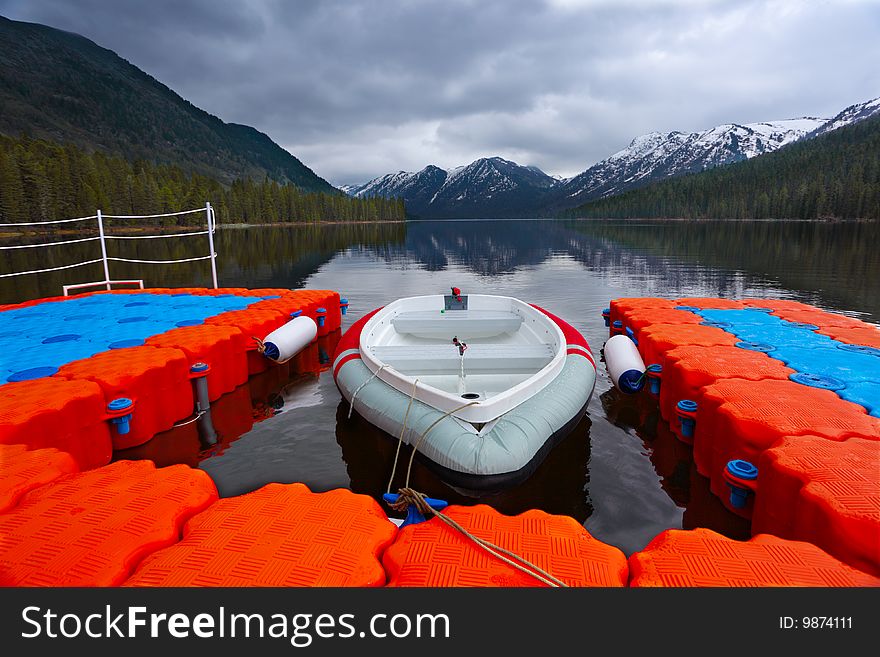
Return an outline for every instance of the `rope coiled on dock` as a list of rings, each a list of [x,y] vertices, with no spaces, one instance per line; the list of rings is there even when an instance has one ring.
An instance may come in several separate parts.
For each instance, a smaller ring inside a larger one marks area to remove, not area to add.
[[[398,490],[399,497],[397,501],[389,506],[396,511],[405,512],[410,505],[414,505],[423,514],[429,513],[473,542],[483,550],[517,570],[534,578],[550,587],[557,588],[568,588],[567,584],[517,554],[486,540],[477,537],[449,516],[434,509],[426,502],[423,494],[407,486]]]

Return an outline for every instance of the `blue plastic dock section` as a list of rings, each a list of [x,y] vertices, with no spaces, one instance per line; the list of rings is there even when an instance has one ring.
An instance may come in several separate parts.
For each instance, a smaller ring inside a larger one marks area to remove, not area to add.
[[[129,294],[99,294],[49,302],[0,312],[0,385],[13,381],[49,376],[64,364],[89,357],[112,348],[140,344],[145,339],[178,327],[198,325],[208,318],[224,312],[244,309],[264,298],[229,295],[206,296],[187,294],[133,293]]]
[[[873,416],[880,417],[880,350],[841,342],[815,332],[816,326],[788,321],[756,309],[739,310],[697,310],[698,314],[747,343],[758,343],[772,347],[766,355],[781,361],[800,374],[790,377],[798,383],[834,390],[841,398],[863,406]]]

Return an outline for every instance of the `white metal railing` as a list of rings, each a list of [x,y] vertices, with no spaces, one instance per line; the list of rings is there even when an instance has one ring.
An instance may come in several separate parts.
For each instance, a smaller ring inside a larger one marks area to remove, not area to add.
[[[214,210],[210,203],[206,203],[204,208],[177,212],[147,215],[104,215],[100,209],[92,216],[40,222],[12,223],[0,223],[0,228],[9,228],[50,225],[80,222],[96,221],[99,236],[27,245],[0,246],[0,251],[51,247],[95,241],[99,241],[102,257],[62,266],[0,274],[0,278],[37,274],[69,269],[100,263],[103,265],[104,280],[86,283],[81,283],[61,286],[65,297],[72,290],[91,287],[106,286],[107,291],[115,284],[138,284],[142,290],[144,286],[142,279],[116,280],[111,279],[109,265],[110,261],[140,264],[171,264],[207,260],[211,260],[211,268],[213,287],[218,288],[214,234],[216,230],[216,218]],[[107,240],[130,240],[163,239],[198,236],[206,235],[208,239],[209,254],[204,256],[166,260],[137,259],[107,256]],[[135,219],[154,219],[192,214],[205,212],[206,222],[206,230],[193,232],[128,236],[106,235],[104,229],[104,219],[130,220]]]

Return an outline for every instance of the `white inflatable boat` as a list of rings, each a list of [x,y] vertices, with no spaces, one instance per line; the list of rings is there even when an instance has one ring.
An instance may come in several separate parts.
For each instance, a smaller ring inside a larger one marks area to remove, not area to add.
[[[496,490],[521,482],[537,468],[554,444],[563,437],[582,419],[594,388],[596,373],[595,362],[585,339],[567,323],[537,307],[507,296],[461,295],[454,289],[453,294],[402,298],[363,317],[342,336],[334,359],[333,374],[341,393],[365,419],[394,437],[416,446],[419,458],[451,485],[472,490]]]

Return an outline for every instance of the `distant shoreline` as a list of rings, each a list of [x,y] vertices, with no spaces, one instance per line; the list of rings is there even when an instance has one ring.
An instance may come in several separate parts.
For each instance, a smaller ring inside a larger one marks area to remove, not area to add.
[[[698,219],[679,217],[638,217],[618,218],[571,217],[557,219],[563,221],[597,221],[601,222],[620,221],[659,222],[689,222],[693,223],[716,222],[742,223],[746,222],[757,223],[792,223],[796,222],[809,223],[822,223],[877,222],[877,219],[865,218],[850,218],[828,217],[811,219],[789,218],[768,218],[764,219],[748,218],[737,219],[731,218],[704,218]]]
[[[268,227],[297,227],[339,225],[405,224],[407,220],[379,220],[375,221],[335,221],[301,222],[249,223],[217,223],[217,230]],[[113,228],[121,229],[120,232],[131,233],[162,233],[183,232],[187,233],[205,230],[205,226],[141,226],[110,226],[107,231],[107,235],[114,235]],[[49,230],[31,230],[16,232],[0,231],[0,240],[21,237],[37,237],[46,235],[67,236],[97,234],[97,229],[76,230],[72,229],[51,229]]]
[[[466,218],[348,221],[286,222],[251,223],[218,223],[217,229],[234,229],[289,227],[312,227],[350,225],[380,225],[428,222],[515,221],[564,221],[587,222],[690,222],[694,223],[717,222],[741,223],[746,222],[777,223],[847,223],[858,222],[871,223],[879,220],[864,218],[833,218],[801,219],[793,218],[771,219],[695,219],[676,217],[611,218],[563,217],[535,217],[533,218]],[[32,230],[18,232],[0,231],[0,240],[24,237],[37,237],[46,235],[71,236],[97,234],[96,230],[55,229],[46,231]],[[117,228],[126,233],[143,233],[148,231],[152,233],[193,232],[204,230],[205,226],[111,226],[107,234],[113,234],[112,229]]]
[[[409,222],[406,220],[378,220],[374,221],[328,221],[306,222],[284,222],[262,223],[232,223],[218,224],[218,229],[239,229],[259,227],[277,227],[294,226],[298,227],[313,226],[338,225],[365,225],[388,224],[404,224]]]

